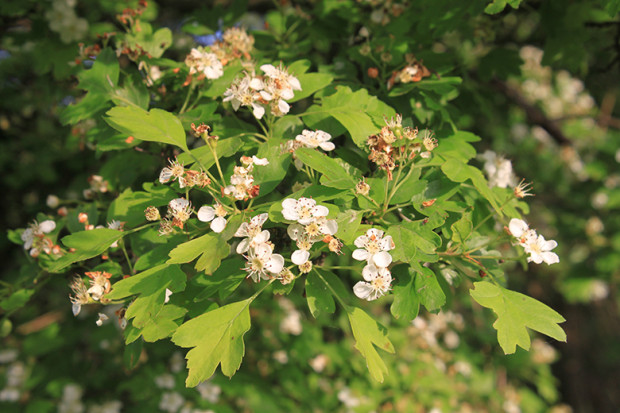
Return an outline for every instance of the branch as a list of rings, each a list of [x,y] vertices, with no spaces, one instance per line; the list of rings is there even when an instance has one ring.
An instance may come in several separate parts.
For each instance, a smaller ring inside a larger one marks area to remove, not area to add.
[[[538,125],[547,131],[556,142],[561,145],[571,145],[572,143],[564,134],[556,123],[545,115],[542,110],[532,104],[516,89],[510,86],[505,82],[498,79],[493,79],[491,83],[493,87],[502,93],[508,98],[525,111],[527,118],[529,122]]]

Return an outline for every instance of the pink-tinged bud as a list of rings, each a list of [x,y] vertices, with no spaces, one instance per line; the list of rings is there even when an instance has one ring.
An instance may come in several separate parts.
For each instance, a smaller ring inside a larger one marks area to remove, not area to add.
[[[62,207],[58,209],[57,212],[58,215],[63,217],[67,216],[68,212],[67,208],[66,207]]]
[[[85,213],[79,213],[78,217],[78,221],[81,223],[87,223],[88,221],[88,215]]]
[[[368,77],[373,78],[373,79],[378,77],[379,73],[378,69],[374,67],[372,67],[367,70]]]

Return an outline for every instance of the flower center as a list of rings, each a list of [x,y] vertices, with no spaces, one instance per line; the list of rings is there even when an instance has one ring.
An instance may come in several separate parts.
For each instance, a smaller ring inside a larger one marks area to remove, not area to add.
[[[261,272],[264,266],[263,262],[257,257],[256,257],[252,259],[251,264],[251,270],[255,272]]]
[[[373,239],[368,242],[366,246],[367,251],[371,254],[375,254],[382,250],[381,249],[378,242],[376,242],[378,241]]]
[[[307,234],[313,237],[319,235],[321,231],[320,230],[319,226],[315,223],[311,223],[305,227],[305,230]]]

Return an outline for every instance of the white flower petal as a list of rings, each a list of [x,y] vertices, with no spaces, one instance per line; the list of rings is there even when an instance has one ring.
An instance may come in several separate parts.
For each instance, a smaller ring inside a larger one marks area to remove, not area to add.
[[[250,241],[248,238],[244,238],[238,245],[236,249],[236,252],[239,254],[243,254],[247,252],[249,250],[250,246]]]
[[[260,119],[264,116],[265,110],[265,108],[259,104],[255,103],[252,103],[253,111],[253,115],[254,115],[256,119]]]
[[[223,231],[225,229],[227,221],[224,217],[218,217],[212,220],[210,227],[214,232],[219,233]]]
[[[320,226],[320,229],[323,234],[329,235],[333,235],[337,232],[338,228],[338,223],[334,220],[327,220],[324,224]]]
[[[378,272],[378,268],[374,265],[373,264],[369,264],[364,267],[362,271],[363,278],[367,281],[371,281],[375,279],[379,274]]]
[[[302,250],[295,250],[291,256],[291,259],[294,264],[299,265],[303,264],[309,260],[310,254],[308,251]]]
[[[273,273],[278,273],[283,269],[284,263],[284,258],[279,254],[273,254],[269,260],[265,263],[265,269],[270,272]]]
[[[372,286],[368,283],[367,282],[359,281],[353,288],[353,292],[358,298],[367,300],[371,300],[370,298],[373,292],[374,291]]]
[[[521,237],[529,228],[528,224],[524,221],[519,219],[514,218],[510,221],[509,225],[509,229],[512,235],[517,238]]]
[[[352,257],[356,260],[361,261],[365,261],[368,259],[369,255],[368,251],[364,249],[358,249],[354,251],[353,252]]]
[[[209,206],[204,206],[199,209],[199,210],[197,214],[198,219],[203,222],[209,222],[213,220],[215,216],[215,210],[213,207]]]
[[[249,225],[248,224],[247,222],[243,222],[237,230],[234,235],[236,237],[246,237],[249,235],[248,230]]]
[[[40,231],[44,233],[48,233],[52,231],[56,228],[56,223],[52,220],[47,220],[40,223],[39,226]]]
[[[335,149],[335,147],[334,143],[330,142],[324,142],[319,145],[324,151],[330,151]]]
[[[560,261],[558,255],[554,253],[546,251],[548,252],[542,252],[542,260],[549,265],[557,263],[561,262]]]
[[[373,255],[373,260],[374,264],[378,267],[386,267],[390,265],[392,261],[392,258],[390,254],[384,251],[382,251],[378,253]]]
[[[362,236],[357,237],[354,242],[354,245],[359,248],[364,248],[364,247],[368,241],[368,237],[366,235],[362,235]]]
[[[264,243],[269,240],[270,236],[270,232],[267,230],[263,230],[257,235],[253,238],[253,242],[258,243],[256,244]]]
[[[264,214],[260,214],[252,218],[250,222],[252,224],[256,226],[261,226],[265,223],[268,218],[268,213],[262,213]]]
[[[313,208],[312,209],[311,214],[312,212],[313,217],[324,217],[328,215],[330,210],[326,207],[321,205],[318,205]]]

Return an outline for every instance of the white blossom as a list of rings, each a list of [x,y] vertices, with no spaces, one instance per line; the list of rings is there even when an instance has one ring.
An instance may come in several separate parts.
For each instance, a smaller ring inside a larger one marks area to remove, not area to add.
[[[310,198],[305,198],[303,197],[298,200],[288,198],[282,201],[282,213],[285,219],[297,222],[302,225],[307,225],[313,222],[316,218],[325,217],[329,214],[328,208],[320,205],[316,205],[316,201]]]
[[[511,161],[499,156],[493,151],[488,150],[479,156],[480,159],[484,160],[484,164],[483,169],[487,175],[490,187],[496,187],[505,188],[509,186],[514,186],[516,183],[516,178],[513,172]]]
[[[207,79],[217,79],[223,75],[223,66],[216,54],[208,52],[200,48],[192,48],[189,55],[186,58],[185,63],[190,69],[189,73],[192,75],[199,72],[205,75]]]
[[[528,258],[528,262],[533,262],[537,264],[544,262],[549,265],[556,263],[559,263],[559,259],[558,255],[550,251],[554,249],[557,245],[556,240],[546,240],[542,235],[538,235],[537,239],[528,241],[524,246],[525,251],[531,255]]]
[[[248,273],[248,277],[251,277],[253,281],[258,282],[262,279],[270,279],[269,273],[276,275],[284,268],[284,258],[279,254],[273,254],[273,248],[271,244],[265,243],[257,245],[254,249],[250,249],[248,253],[246,267],[244,268]]]
[[[370,263],[369,265],[365,266],[362,272],[365,281],[359,281],[353,288],[355,295],[360,298],[370,301],[374,300],[384,295],[389,291],[392,281],[391,273],[386,267],[378,267]]]
[[[335,145],[331,142],[329,142],[332,137],[330,134],[321,130],[312,131],[310,130],[304,130],[301,134],[296,136],[296,141],[300,142],[305,146],[311,148],[315,148],[319,147],[326,151],[330,151],[335,149]]]
[[[268,230],[262,230],[262,226],[268,217],[268,213],[263,213],[252,218],[249,223],[245,222],[242,223],[234,235],[237,237],[245,237],[239,244],[237,247],[236,252],[240,254],[246,253],[250,248],[254,248],[259,244],[267,242],[270,238],[270,234]]]
[[[227,222],[224,217],[227,213],[223,206],[218,203],[213,206],[215,207],[208,206],[204,206],[199,209],[197,215],[199,220],[203,222],[211,222],[210,227],[214,232],[218,233],[222,232],[225,228]]]
[[[353,258],[359,261],[365,261],[378,267],[386,267],[390,265],[392,261],[392,257],[387,251],[392,250],[395,246],[391,236],[385,236],[383,231],[375,228],[371,228],[366,233],[366,234],[359,237],[354,241],[354,245],[359,248],[352,253]]]

